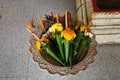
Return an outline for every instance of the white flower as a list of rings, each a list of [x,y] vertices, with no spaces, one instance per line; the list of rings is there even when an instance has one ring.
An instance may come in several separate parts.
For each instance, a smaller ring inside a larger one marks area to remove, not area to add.
[[[93,34],[89,32],[87,32],[86,35],[88,35],[91,39],[93,36]]]
[[[48,37],[47,33],[46,33],[42,35],[44,37]]]

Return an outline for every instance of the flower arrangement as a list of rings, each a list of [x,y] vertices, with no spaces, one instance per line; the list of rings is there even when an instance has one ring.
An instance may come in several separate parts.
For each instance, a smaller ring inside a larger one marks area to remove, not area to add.
[[[40,25],[38,25],[38,28],[42,29],[42,35],[39,36],[41,37],[36,36],[32,31],[33,27],[34,27],[33,23],[29,23],[27,26],[27,30],[35,37],[36,41],[36,48],[38,52],[40,52],[44,51],[48,54],[62,66],[70,66],[72,70],[72,66],[78,63],[80,57],[82,52],[86,45],[90,43],[91,42],[91,38],[92,34],[90,34],[90,30],[91,22],[87,25],[89,26],[84,25],[82,22],[79,22],[76,16],[73,18],[71,18],[71,15],[67,10],[64,16],[59,16],[58,12],[54,18],[53,14],[49,15],[46,15],[46,19],[44,20],[41,19],[39,15],[38,18],[40,22]]]

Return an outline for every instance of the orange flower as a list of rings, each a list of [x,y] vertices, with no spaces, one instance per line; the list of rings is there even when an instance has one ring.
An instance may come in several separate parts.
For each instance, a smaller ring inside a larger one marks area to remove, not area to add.
[[[27,26],[28,29],[31,29],[33,27],[32,23],[29,23]]]
[[[69,28],[65,29],[61,34],[61,36],[62,36],[67,40],[69,41],[70,40],[74,39],[76,37],[76,33],[72,30]]]
[[[39,40],[42,42],[49,42],[49,39],[45,38],[47,37],[43,37]]]

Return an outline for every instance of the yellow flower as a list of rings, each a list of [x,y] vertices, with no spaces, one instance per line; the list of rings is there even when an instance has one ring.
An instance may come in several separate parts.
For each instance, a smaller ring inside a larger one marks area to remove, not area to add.
[[[51,32],[55,32],[55,30],[60,31],[60,32],[63,31],[63,27],[61,23],[56,23],[52,25],[49,29]]]
[[[36,48],[39,50],[41,50],[42,42],[49,42],[49,39],[45,38],[47,37],[42,37],[40,40],[36,41]]]
[[[31,29],[33,26],[30,22],[27,26],[28,29]]]
[[[41,41],[39,40],[37,41],[36,42],[36,47],[39,51],[41,48]]]
[[[67,40],[69,41],[70,40],[74,39],[76,37],[76,33],[72,30],[70,28],[66,28],[61,34],[61,36],[62,36]]]
[[[81,25],[80,30],[81,32],[84,31],[85,36],[87,32],[87,27],[85,25]]]

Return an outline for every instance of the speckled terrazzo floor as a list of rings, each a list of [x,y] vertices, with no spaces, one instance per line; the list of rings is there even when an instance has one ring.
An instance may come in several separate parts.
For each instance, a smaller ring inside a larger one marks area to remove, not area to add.
[[[0,0],[0,16],[1,14],[0,23],[0,80],[120,80],[120,45],[99,45],[98,48],[98,53],[95,58],[95,62],[88,67],[87,70],[83,71],[76,75],[72,76],[73,75],[62,76],[56,75],[58,74],[52,75],[50,74],[45,70],[40,69],[37,63],[36,63],[32,60],[32,56],[28,50],[29,48],[29,42],[30,36],[28,32],[26,30],[26,24],[32,20],[33,19],[37,25],[38,23],[37,16],[40,15],[44,18],[44,14],[49,14],[52,10],[54,13],[59,12],[62,16],[66,10],[67,10],[73,13],[73,12],[75,9],[75,1],[73,0],[26,0]]]

